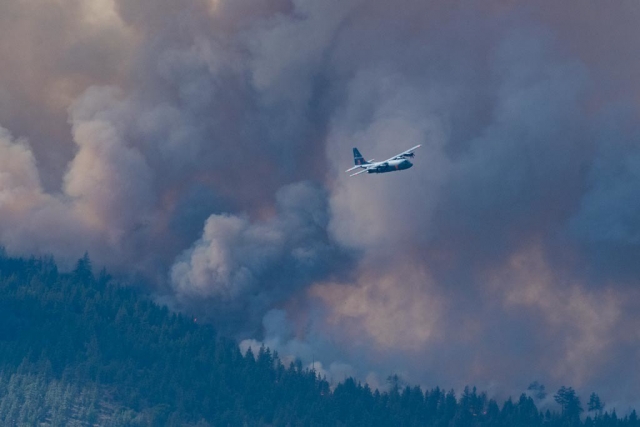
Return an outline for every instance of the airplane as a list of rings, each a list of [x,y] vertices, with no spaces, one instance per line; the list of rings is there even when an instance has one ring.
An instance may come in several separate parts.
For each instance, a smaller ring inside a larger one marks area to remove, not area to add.
[[[418,145],[414,147],[388,159],[382,162],[378,162],[372,163],[374,159],[365,162],[365,160],[357,148],[353,148],[354,161],[355,166],[345,171],[345,172],[349,172],[359,168],[364,169],[349,176],[351,177],[364,173],[384,173],[407,169],[412,167],[414,165],[406,158],[413,158],[416,154],[412,152],[422,145]]]

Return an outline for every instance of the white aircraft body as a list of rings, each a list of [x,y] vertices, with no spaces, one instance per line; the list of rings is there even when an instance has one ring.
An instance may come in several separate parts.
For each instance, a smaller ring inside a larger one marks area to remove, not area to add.
[[[374,158],[366,162],[365,160],[357,148],[353,148],[354,161],[355,166],[345,171],[348,172],[361,168],[361,170],[349,176],[353,176],[365,173],[383,173],[409,169],[414,165],[407,159],[415,156],[413,151],[422,146],[418,145],[414,147],[388,159],[382,162],[373,162]]]

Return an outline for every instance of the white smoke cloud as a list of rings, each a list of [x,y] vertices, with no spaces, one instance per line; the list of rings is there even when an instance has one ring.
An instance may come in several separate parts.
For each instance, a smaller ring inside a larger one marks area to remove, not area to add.
[[[154,193],[152,185],[152,172],[143,155],[138,149],[127,145],[121,131],[114,126],[114,120],[101,116],[103,111],[118,110],[110,105],[118,102],[115,98],[116,94],[109,88],[89,90],[71,109],[72,134],[79,149],[71,163],[64,179],[64,191],[73,201],[73,207],[90,227],[104,235],[106,242],[116,248],[139,227],[144,227],[149,220],[154,200]]]
[[[66,207],[57,199],[43,192],[35,159],[31,149],[24,140],[14,140],[6,129],[0,128],[0,218],[0,234],[2,243],[9,252],[46,253],[56,245],[71,246],[76,233],[74,229],[74,218],[68,214]]]
[[[204,299],[222,302],[227,315],[241,316],[250,319],[260,319],[277,303],[285,301],[317,280],[329,274],[337,274],[340,263],[337,258],[346,253],[330,241],[326,230],[328,219],[326,196],[323,190],[310,183],[302,182],[283,187],[278,193],[276,211],[272,217],[264,220],[252,221],[247,217],[224,214],[214,214],[207,219],[202,237],[189,249],[185,251],[171,269],[172,284],[179,299],[192,300]]]
[[[27,146],[25,141],[15,141],[6,129],[0,127],[0,201],[3,208],[7,209],[5,215],[9,214],[9,209],[19,212],[25,210],[39,203],[42,196],[36,163],[31,149]]]
[[[261,283],[261,278],[267,270],[276,265],[283,255],[285,235],[276,227],[252,225],[247,219],[225,215],[213,215],[206,221],[203,237],[196,247],[189,251],[185,261],[178,262],[172,269],[172,278],[178,291],[187,295],[208,297],[237,298],[243,294],[253,292]]]
[[[78,114],[72,113],[73,137],[79,148],[64,178],[64,192],[57,194],[49,194],[42,188],[39,171],[32,149],[23,141],[13,141],[6,130],[2,129],[0,141],[2,153],[2,223],[4,234],[3,243],[10,252],[26,253],[55,254],[64,265],[69,265],[87,250],[97,255],[101,262],[118,265],[130,254],[131,246],[125,243],[145,221],[153,195],[150,187],[151,173],[141,154],[133,148],[127,147],[110,121],[87,116],[91,111],[90,98],[96,98],[98,103],[105,103],[105,98],[112,99],[111,90],[99,91],[90,91],[74,108],[83,112]]]

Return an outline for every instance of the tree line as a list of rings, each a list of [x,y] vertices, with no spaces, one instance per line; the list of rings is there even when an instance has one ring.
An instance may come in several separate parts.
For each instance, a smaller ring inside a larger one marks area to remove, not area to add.
[[[635,411],[620,417],[613,411],[608,411],[596,393],[591,395],[585,412],[579,397],[571,387],[563,387],[553,395],[558,409],[541,411],[535,404],[547,395],[542,385],[533,382],[526,394],[500,403],[470,386],[458,393],[436,387],[425,391],[417,386],[400,386],[397,377],[390,377],[390,387],[387,391],[373,390],[365,383],[349,378],[333,387],[312,369],[303,368],[299,360],[285,365],[276,352],[264,347],[241,353],[235,341],[217,334],[214,326],[196,324],[190,317],[169,311],[131,287],[118,286],[104,270],[95,276],[88,255],[80,259],[72,272],[61,273],[52,258],[11,258],[0,252],[0,424],[8,426],[34,425],[69,426],[429,426],[439,427],[486,426],[506,427],[531,426],[640,426]]]

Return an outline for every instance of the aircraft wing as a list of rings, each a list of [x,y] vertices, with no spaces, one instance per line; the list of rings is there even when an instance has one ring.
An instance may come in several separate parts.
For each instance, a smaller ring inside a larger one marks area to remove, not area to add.
[[[394,160],[398,160],[407,157],[413,157],[413,156],[412,152],[418,148],[422,146],[420,144],[407,150],[384,161],[386,162]]]
[[[357,165],[354,166],[346,170],[345,172],[349,172],[358,168],[365,168],[371,165],[374,159],[369,159],[365,164]]]

